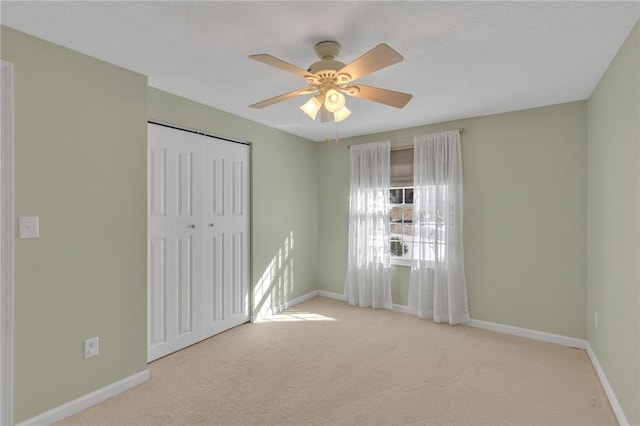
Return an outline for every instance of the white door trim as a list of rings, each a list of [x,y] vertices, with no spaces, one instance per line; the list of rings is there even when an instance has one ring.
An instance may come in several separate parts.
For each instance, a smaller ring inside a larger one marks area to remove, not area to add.
[[[204,134],[150,121],[148,127],[147,207],[148,219],[147,293],[148,297],[147,358],[149,362],[198,342],[250,320],[250,165],[250,146],[221,139]]]
[[[14,331],[13,324],[14,290],[14,189],[13,177],[14,151],[13,72],[13,64],[2,60],[0,68],[0,115],[2,125],[0,147],[0,253],[1,257],[0,278],[0,335],[1,339],[0,348],[0,424],[13,425],[13,353]]]

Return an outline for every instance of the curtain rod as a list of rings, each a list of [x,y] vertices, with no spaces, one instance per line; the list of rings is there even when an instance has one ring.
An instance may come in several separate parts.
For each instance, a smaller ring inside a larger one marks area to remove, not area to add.
[[[395,147],[391,147],[391,149],[392,151],[397,150],[409,149],[413,149],[413,146],[411,145],[406,145],[408,146]],[[457,130],[461,133],[463,133],[465,129],[464,128],[460,128]],[[346,145],[347,149],[350,149],[351,145]]]

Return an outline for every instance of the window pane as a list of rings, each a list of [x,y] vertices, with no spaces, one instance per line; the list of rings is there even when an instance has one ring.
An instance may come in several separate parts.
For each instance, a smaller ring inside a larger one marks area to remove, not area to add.
[[[403,206],[403,213],[404,223],[409,223],[409,224],[413,223],[413,205],[409,204]],[[411,232],[408,233],[411,234]]]
[[[400,257],[407,257],[409,249],[409,245],[401,240],[399,237],[392,237],[390,241],[390,252],[391,256]]]
[[[413,188],[406,188],[405,191],[404,199],[404,203],[409,204],[413,204],[413,195],[414,191]]]
[[[411,225],[408,225],[409,231],[409,233],[404,234],[404,241],[405,253],[403,256],[404,258],[411,259],[412,257],[413,243],[413,239],[411,231]]]
[[[403,201],[403,189],[399,188],[400,189],[391,189],[390,192],[390,203],[393,204],[401,204]]]
[[[402,223],[403,221],[403,216],[404,210],[403,206],[395,206],[391,208],[391,212],[390,216],[392,224],[393,223]]]
[[[403,225],[400,223],[391,223],[390,225],[390,229],[391,239],[395,238],[393,237],[399,237],[397,238],[402,239],[403,231]]]

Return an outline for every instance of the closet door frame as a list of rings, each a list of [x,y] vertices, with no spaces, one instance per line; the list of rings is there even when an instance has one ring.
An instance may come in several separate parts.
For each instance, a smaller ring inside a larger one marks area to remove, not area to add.
[[[251,147],[249,143],[234,141],[154,121],[149,121],[148,162],[148,289],[148,338],[148,362],[251,320],[250,276],[251,272],[250,249],[251,212],[250,201],[251,184],[250,175]],[[189,231],[193,270],[191,293],[192,330],[183,336],[173,323],[180,322],[180,289],[178,273],[186,265],[179,266],[180,233]],[[240,273],[228,264],[221,265],[218,281],[224,284],[224,302],[219,302],[214,293],[213,272],[217,273],[208,238],[215,242],[215,236],[221,237],[217,254],[223,254],[221,259],[227,263],[235,257],[229,253],[237,248],[242,252]],[[241,205],[244,212],[241,223],[245,228],[232,234],[227,224],[239,222],[231,215],[237,204],[236,195],[229,195],[236,189],[230,185],[237,180],[237,174],[243,184]],[[219,212],[210,212],[212,192],[216,179],[221,179],[218,190],[223,190],[224,196],[217,201],[221,208]],[[243,294],[241,315],[227,315],[231,311],[237,311],[227,300],[228,295],[237,293]],[[182,218],[180,214],[182,204],[180,193],[186,190],[191,194],[190,204],[194,210]],[[188,168],[195,182],[182,188],[182,182],[189,180],[182,176]],[[234,288],[232,281],[238,281],[242,287]],[[212,310],[221,318],[212,318]],[[212,305],[218,303],[218,309]]]
[[[14,91],[13,80],[14,71],[13,64],[3,60],[0,64],[0,110],[2,129],[0,140],[0,253],[2,260],[0,268],[0,424],[13,424],[13,418],[14,330],[14,214],[14,110],[13,95]]]

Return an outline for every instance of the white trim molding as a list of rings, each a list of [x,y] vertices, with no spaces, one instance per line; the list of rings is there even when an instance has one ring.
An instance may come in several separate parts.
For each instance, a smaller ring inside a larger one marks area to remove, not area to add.
[[[22,422],[17,426],[46,425],[50,425],[80,412],[90,407],[128,390],[149,380],[150,376],[149,370],[146,369],[142,371],[83,396],[36,416]]]
[[[313,298],[319,295],[319,292],[316,290],[303,295],[288,301],[276,306],[270,307],[265,307],[261,308],[258,312],[254,312],[251,318],[252,323],[263,321],[267,319],[273,315],[276,315],[287,309]]]
[[[335,293],[322,290],[318,290],[316,295],[323,297],[346,302],[346,298],[344,294],[339,293]]]
[[[347,300],[344,294],[330,292],[322,290],[317,290],[318,296],[346,302]],[[405,305],[393,304],[392,307],[392,311],[408,314],[412,314],[413,313],[409,307]]]
[[[581,349],[586,349],[587,343],[585,340],[576,338],[559,335],[540,331],[517,327],[501,324],[489,322],[481,320],[472,319],[464,324],[469,326],[518,336],[527,338],[561,345]]]
[[[14,182],[13,178],[14,160],[14,137],[13,64],[1,60],[0,69],[0,112],[1,124],[0,147],[0,247],[1,264],[0,271],[0,424],[13,424],[13,360],[14,330],[13,324],[14,298]]]
[[[316,295],[323,297],[346,302],[347,300],[344,294],[330,292],[322,290],[318,290]],[[412,314],[413,313],[409,307],[405,305],[393,304],[392,307],[392,311],[408,314]]]
[[[628,426],[630,424],[621,406],[613,389],[610,384],[598,359],[589,342],[586,342],[586,351],[598,376],[618,421],[621,426]]]

